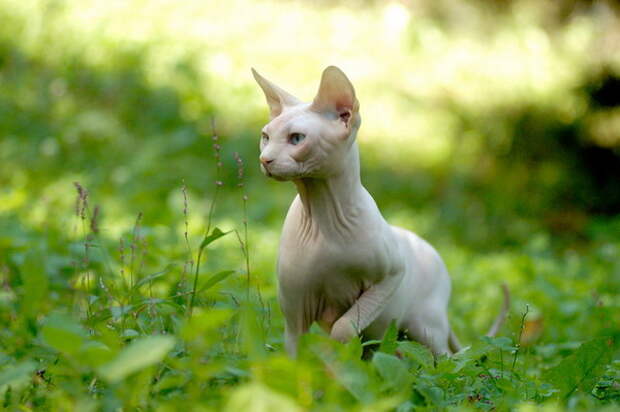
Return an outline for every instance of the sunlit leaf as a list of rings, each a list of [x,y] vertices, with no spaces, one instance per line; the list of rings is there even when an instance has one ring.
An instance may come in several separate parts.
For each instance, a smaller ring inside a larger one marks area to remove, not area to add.
[[[282,394],[278,393],[263,385],[255,382],[241,386],[235,389],[230,396],[226,405],[225,411],[230,412],[237,412],[241,411],[248,412],[273,412],[271,411],[301,412],[302,408],[295,403],[292,399]]]
[[[200,246],[201,249],[205,247],[216,240],[231,232],[222,232],[219,228],[215,227],[209,235],[205,236],[205,237],[201,243]]]
[[[120,352],[115,359],[99,368],[98,372],[101,377],[107,381],[113,383],[120,381],[129,375],[161,361],[174,346],[175,340],[172,336],[156,335],[135,340]]]
[[[209,277],[205,283],[200,289],[199,291],[201,292],[209,289],[218,283],[222,281],[231,275],[236,272],[233,270],[226,270],[217,273]]]

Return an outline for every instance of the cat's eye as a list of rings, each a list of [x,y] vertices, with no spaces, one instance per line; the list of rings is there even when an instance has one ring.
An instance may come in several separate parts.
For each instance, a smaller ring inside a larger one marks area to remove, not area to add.
[[[296,145],[298,144],[304,140],[306,136],[304,134],[300,133],[291,133],[289,137],[289,141],[292,145]]]
[[[262,134],[261,132],[261,141],[266,144],[269,140],[269,136],[267,134],[263,132]]]

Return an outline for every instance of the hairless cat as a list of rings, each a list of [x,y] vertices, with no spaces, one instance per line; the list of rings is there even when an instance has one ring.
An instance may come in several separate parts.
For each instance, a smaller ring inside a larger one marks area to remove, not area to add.
[[[427,345],[434,354],[450,354],[459,351],[460,345],[449,325],[447,307],[451,292],[451,281],[444,263],[433,247],[414,233],[386,223],[374,200],[361,183],[359,153],[356,138],[361,122],[358,101],[352,84],[339,68],[331,66],[324,70],[317,95],[311,103],[304,103],[252,70],[254,77],[264,92],[270,111],[270,121],[262,130],[260,142],[260,160],[262,173],[277,180],[294,182],[298,192],[289,209],[283,227],[277,266],[280,304],[285,318],[285,348],[292,357],[296,356],[298,339],[315,321],[336,340],[344,342],[360,334],[369,339],[381,339],[391,322],[395,321],[398,329],[411,339]],[[508,310],[508,291],[504,286],[504,305],[487,335],[493,336],[501,326]]]

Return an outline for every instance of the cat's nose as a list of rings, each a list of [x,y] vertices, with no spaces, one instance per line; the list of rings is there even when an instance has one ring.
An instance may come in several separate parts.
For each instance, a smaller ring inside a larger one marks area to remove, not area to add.
[[[267,157],[260,156],[259,159],[263,166],[267,166],[273,162],[273,159],[265,158]]]

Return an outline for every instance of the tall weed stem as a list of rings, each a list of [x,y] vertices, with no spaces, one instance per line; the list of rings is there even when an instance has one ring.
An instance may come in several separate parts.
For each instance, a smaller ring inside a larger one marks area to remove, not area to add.
[[[204,237],[207,238],[209,236],[211,228],[213,216],[220,189],[223,184],[220,179],[222,166],[221,157],[221,147],[218,142],[219,138],[216,131],[215,119],[213,117],[211,122],[212,130],[212,146],[214,153],[214,157],[216,161],[216,168],[215,191],[210,206],[207,219],[207,229]],[[196,266],[192,288],[190,295],[190,299],[188,311],[189,316],[191,317],[195,301],[199,272],[202,256],[207,244],[203,241],[199,247],[196,262]]]

